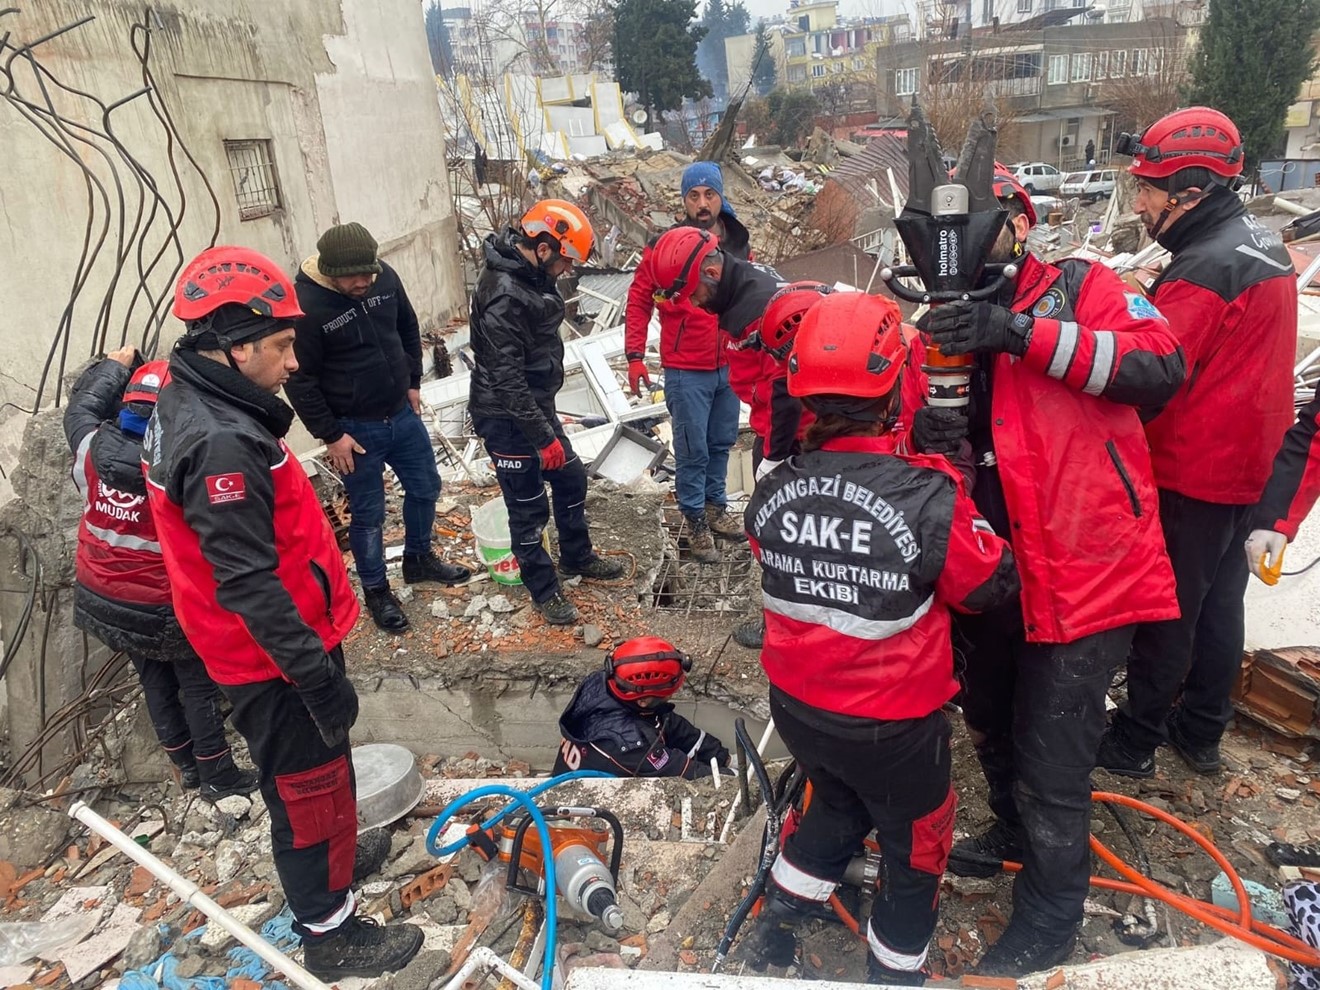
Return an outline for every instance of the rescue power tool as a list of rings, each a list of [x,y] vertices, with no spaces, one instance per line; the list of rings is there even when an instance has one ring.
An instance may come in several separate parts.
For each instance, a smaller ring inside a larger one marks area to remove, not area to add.
[[[989,264],[986,260],[1009,215],[993,194],[996,135],[992,114],[985,114],[972,121],[952,178],[948,171],[936,134],[914,99],[908,123],[909,191],[907,200],[895,224],[912,264],[881,269],[880,276],[894,295],[909,302],[936,305],[957,300],[979,301],[994,298],[1018,270],[1014,264]],[[973,355],[945,356],[934,346],[927,346],[923,369],[928,377],[928,403],[932,406],[965,408],[969,400]],[[913,289],[898,279],[917,277],[925,288]]]

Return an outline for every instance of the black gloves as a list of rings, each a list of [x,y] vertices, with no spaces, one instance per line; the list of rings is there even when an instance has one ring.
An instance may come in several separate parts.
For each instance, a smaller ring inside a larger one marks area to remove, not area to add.
[[[344,673],[331,662],[329,675],[313,683],[296,685],[296,690],[309,711],[327,748],[335,748],[347,739],[348,731],[356,721],[359,709],[357,694]]]
[[[922,406],[914,413],[911,434],[913,442],[917,450],[922,453],[952,456],[958,452],[961,444],[968,434],[968,420],[965,410],[945,407]]]
[[[1024,355],[1030,342],[1034,319],[1026,314],[1014,313],[1006,308],[989,303],[960,300],[935,306],[916,323],[917,327],[928,334],[944,355],[949,356],[978,352],[983,353],[1005,352],[1018,356]]]

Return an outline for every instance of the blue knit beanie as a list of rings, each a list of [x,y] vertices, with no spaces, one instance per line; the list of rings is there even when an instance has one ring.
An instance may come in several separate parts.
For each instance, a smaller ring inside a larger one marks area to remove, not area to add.
[[[721,197],[723,212],[736,219],[736,213],[724,194],[722,171],[717,163],[706,161],[697,161],[686,167],[682,175],[681,189],[684,198],[691,189],[698,187],[709,187]]]

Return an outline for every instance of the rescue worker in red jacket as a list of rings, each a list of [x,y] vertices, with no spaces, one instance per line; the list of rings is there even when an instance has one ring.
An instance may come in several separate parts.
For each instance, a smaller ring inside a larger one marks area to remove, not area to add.
[[[669,642],[657,636],[640,636],[621,643],[606,654],[603,669],[592,672],[579,686],[558,721],[563,739],[552,771],[556,775],[581,769],[594,770],[625,777],[682,777],[688,779],[712,776],[712,759],[719,768],[728,766],[730,754],[717,737],[708,734],[677,713],[670,699],[682,687],[692,660]]]
[[[168,375],[167,361],[142,362],[135,348],[127,345],[87,369],[71,389],[64,417],[65,434],[74,456],[72,477],[84,500],[75,564],[74,625],[129,657],[141,683],[154,730],[173,765],[178,769],[182,786],[213,802],[231,794],[247,794],[257,788],[257,773],[237,766],[226,738],[219,691],[186,638],[175,615],[161,546],[149,505],[141,466],[143,433]]]
[[[1293,377],[1298,320],[1296,275],[1282,240],[1246,211],[1233,188],[1243,169],[1243,147],[1235,124],[1220,111],[1194,106],[1163,117],[1138,137],[1121,135],[1117,151],[1134,155],[1129,171],[1138,181],[1134,207],[1150,234],[1173,255],[1151,288],[1152,303],[1168,320],[1185,353],[1189,371],[1186,384],[1147,425],[1165,540],[1174,567],[1181,618],[1142,626],[1136,633],[1128,663],[1127,696],[1100,748],[1098,765],[1116,774],[1148,778],[1155,773],[1155,749],[1167,741],[1195,771],[1208,774],[1220,770],[1219,741],[1232,713],[1229,697],[1239,671],[1244,644],[1244,594],[1249,576],[1240,550],[1253,527],[1254,509],[1269,478],[1272,456],[1294,418]]]
[[[1280,576],[1284,551],[1289,541],[1295,539],[1299,527],[1320,497],[1320,429],[1317,424],[1320,416],[1320,385],[1316,394],[1299,413],[1296,423],[1288,430],[1275,457],[1271,474],[1254,516],[1254,527],[1245,544],[1247,563],[1252,573],[1267,584],[1274,585]]]
[[[631,390],[640,396],[642,383],[651,384],[645,360],[648,329],[653,310],[660,310],[660,359],[664,372],[664,396],[673,427],[676,493],[680,510],[687,519],[693,555],[718,560],[713,538],[744,541],[743,521],[727,511],[726,481],[729,451],[737,440],[739,413],[738,397],[730,386],[730,353],[715,316],[692,305],[691,300],[657,301],[654,256],[655,238],[646,248],[629,290],[626,311],[625,346]],[[685,168],[681,182],[685,218],[675,226],[711,231],[727,254],[746,260],[751,256],[748,233],[725,196],[722,171],[716,162],[696,161]]]
[[[958,475],[943,457],[898,453],[893,433],[906,354],[899,309],[890,299],[842,291],[825,297],[805,313],[788,366],[788,388],[816,415],[802,450],[762,479],[745,513],[754,551],[760,561],[767,628],[761,660],[770,683],[770,709],[779,734],[810,780],[812,799],[773,867],[748,959],[754,967],[787,966],[795,959],[797,925],[828,900],[865,837],[874,829],[886,868],[866,929],[869,983],[921,986],[929,942],[937,920],[939,887],[950,846],[956,803],[950,780],[950,728],[941,708],[956,694],[949,610],[976,611],[1006,604],[1020,588],[1011,550],[978,514]]]
[[[1178,616],[1172,572],[1164,546],[1148,449],[1137,408],[1167,403],[1183,380],[1183,355],[1169,326],[1154,307],[1106,268],[1074,258],[1047,264],[1024,248],[1036,214],[1027,193],[1001,165],[995,169],[995,193],[1010,215],[989,260],[1020,267],[997,302],[954,302],[937,306],[916,324],[945,355],[975,354],[969,408],[964,411],[926,406],[914,411],[909,433],[917,451],[952,453],[967,439],[976,470],[972,495],[981,514],[1012,543],[1022,581],[1021,603],[957,621],[966,654],[962,707],[989,786],[993,827],[955,845],[948,868],[963,876],[989,876],[1004,859],[1024,864],[1015,881],[1013,919],[978,967],[986,975],[1017,975],[1059,963],[1070,954],[1082,918],[1089,874],[1090,775],[1105,723],[1105,696],[1113,673],[1125,659],[1137,624]]]
[[[187,328],[170,358],[171,385],[163,392],[143,443],[149,498],[160,536],[178,620],[233,706],[232,722],[249,744],[270,818],[274,862],[305,950],[305,968],[323,980],[373,976],[403,967],[421,947],[422,934],[414,925],[383,927],[357,916],[353,889],[357,826],[349,732],[358,714],[358,698],[346,676],[341,642],[360,614],[335,538],[302,466],[283,441],[295,414],[276,394],[297,366],[293,350],[294,322],[302,316],[292,282],[268,257],[241,247],[214,247],[185,266],[176,289],[173,313]]]

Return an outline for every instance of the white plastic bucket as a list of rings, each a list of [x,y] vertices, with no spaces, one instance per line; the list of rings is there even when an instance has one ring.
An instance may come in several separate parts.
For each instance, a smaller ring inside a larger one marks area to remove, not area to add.
[[[518,560],[512,553],[507,510],[501,495],[474,508],[471,513],[471,529],[475,540],[477,553],[488,569],[491,579],[498,584],[509,585],[522,585]]]

